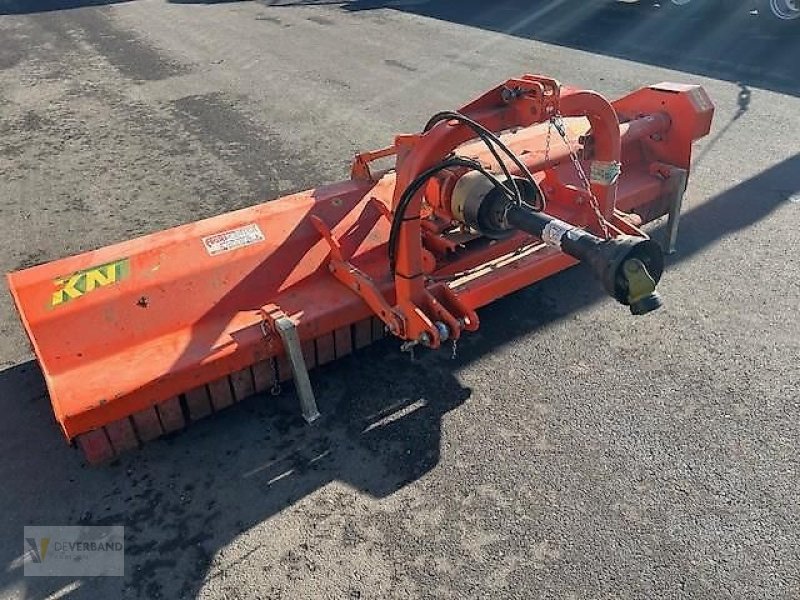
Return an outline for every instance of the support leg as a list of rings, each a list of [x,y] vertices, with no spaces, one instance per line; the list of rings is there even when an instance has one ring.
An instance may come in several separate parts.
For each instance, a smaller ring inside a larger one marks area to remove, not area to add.
[[[686,170],[676,168],[672,170],[671,177],[674,181],[673,186],[673,195],[670,204],[668,216],[667,232],[666,254],[672,254],[675,252],[682,204],[687,184],[688,174]]]
[[[281,338],[293,372],[296,390],[300,400],[302,415],[308,423],[314,422],[320,415],[310,381],[299,338],[294,322],[289,318],[284,316],[275,320],[275,326]]]

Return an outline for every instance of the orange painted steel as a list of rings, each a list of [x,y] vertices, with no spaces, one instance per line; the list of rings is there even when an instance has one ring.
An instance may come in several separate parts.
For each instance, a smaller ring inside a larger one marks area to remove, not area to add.
[[[478,327],[477,308],[573,265],[577,261],[524,232],[494,242],[454,227],[447,196],[460,170],[443,171],[414,198],[399,231],[396,273],[390,272],[386,245],[400,194],[417,175],[452,152],[475,159],[497,173],[497,163],[469,129],[454,121],[443,121],[424,133],[396,137],[391,147],[356,157],[350,179],[7,275],[11,292],[45,377],[56,418],[68,440],[76,439],[91,461],[100,461],[291,378],[291,370],[270,316],[277,309],[294,321],[309,368],[359,349],[384,335],[384,325],[403,340],[417,340],[426,333],[433,348],[440,344],[436,321],[447,323],[452,339]],[[622,174],[613,184],[592,183],[592,190],[613,234],[637,232],[637,225],[665,214],[675,193],[672,169],[689,170],[692,142],[708,133],[714,108],[701,87],[666,84],[644,88],[610,104],[597,93],[562,87],[550,78],[526,76],[506,82],[459,110],[497,133],[531,171],[548,199],[548,214],[599,233],[597,218],[590,209],[566,144],[543,124],[556,115],[564,116],[568,135],[589,173],[593,161],[622,164]],[[396,155],[395,169],[372,174],[370,162]]]

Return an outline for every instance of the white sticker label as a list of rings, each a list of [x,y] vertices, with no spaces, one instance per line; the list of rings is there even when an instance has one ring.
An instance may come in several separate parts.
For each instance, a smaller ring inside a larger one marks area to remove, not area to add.
[[[561,240],[566,233],[575,228],[571,225],[557,219],[552,219],[543,229],[541,237],[542,240],[545,244],[559,248],[561,247]]]
[[[265,240],[264,236],[257,224],[253,223],[239,228],[214,234],[203,238],[203,242],[209,255],[213,256],[239,248],[251,245]]]

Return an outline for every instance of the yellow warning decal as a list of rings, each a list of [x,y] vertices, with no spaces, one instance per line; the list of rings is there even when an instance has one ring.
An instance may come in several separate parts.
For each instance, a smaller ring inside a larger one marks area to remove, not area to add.
[[[54,280],[54,284],[57,288],[52,296],[51,307],[55,307],[80,297],[99,288],[112,285],[126,278],[129,272],[129,259],[125,258],[106,264],[79,271],[67,276],[60,277]]]

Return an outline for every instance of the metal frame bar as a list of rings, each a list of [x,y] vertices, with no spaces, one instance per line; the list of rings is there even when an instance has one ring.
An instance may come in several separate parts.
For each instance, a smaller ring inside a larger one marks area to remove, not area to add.
[[[275,327],[280,336],[287,354],[294,376],[295,385],[300,402],[302,414],[307,423],[314,423],[320,416],[301,346],[295,323],[289,318],[285,316],[275,320]]]
[[[683,198],[686,190],[688,179],[688,171],[684,169],[674,168],[672,170],[670,178],[674,179],[673,188],[673,195],[670,201],[667,228],[666,253],[671,254],[675,253]]]

